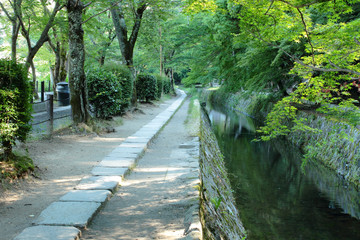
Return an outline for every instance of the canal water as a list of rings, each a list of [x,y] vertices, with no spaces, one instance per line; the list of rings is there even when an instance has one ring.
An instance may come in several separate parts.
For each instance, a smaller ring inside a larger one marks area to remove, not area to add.
[[[269,239],[284,240],[300,239],[313,240],[360,240],[360,195],[354,186],[350,185],[331,171],[314,163],[308,163],[304,173],[301,169],[301,154],[287,142],[254,142],[256,125],[252,119],[244,115],[232,113],[225,113],[218,109],[210,108],[208,112],[214,131],[225,159],[237,206],[242,221],[248,233],[248,239],[253,240]]]

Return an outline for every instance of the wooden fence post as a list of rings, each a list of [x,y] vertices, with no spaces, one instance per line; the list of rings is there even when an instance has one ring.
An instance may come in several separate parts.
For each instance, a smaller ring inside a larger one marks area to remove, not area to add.
[[[53,94],[49,94],[47,95],[48,97],[48,105],[47,109],[49,118],[49,135],[52,135],[53,131],[54,112],[54,107]]]

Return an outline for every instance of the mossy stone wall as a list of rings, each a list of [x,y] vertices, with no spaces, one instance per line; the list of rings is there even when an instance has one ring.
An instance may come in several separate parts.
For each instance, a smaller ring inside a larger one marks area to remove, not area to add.
[[[200,212],[203,229],[204,239],[229,239],[233,240],[246,238],[246,232],[240,219],[239,214],[235,206],[235,200],[233,196],[231,186],[228,178],[223,156],[220,150],[215,136],[211,128],[208,117],[203,109],[201,115],[200,157],[201,187],[201,207]]]

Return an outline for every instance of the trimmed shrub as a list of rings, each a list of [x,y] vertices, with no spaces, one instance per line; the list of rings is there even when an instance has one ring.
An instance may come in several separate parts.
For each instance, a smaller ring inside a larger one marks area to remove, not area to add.
[[[107,62],[102,68],[106,71],[113,73],[117,78],[118,82],[119,81],[122,88],[122,108],[121,110],[123,111],[130,106],[132,96],[133,92],[132,90],[133,88],[133,78],[131,72],[127,66],[125,65],[114,62]]]
[[[167,78],[163,76],[162,76],[159,74],[154,74],[155,79],[156,77],[157,85],[157,99],[160,99],[163,92],[164,80]]]
[[[15,143],[16,140],[25,141],[31,128],[30,122],[31,118],[31,106],[30,102],[31,98],[31,91],[30,82],[28,81],[26,69],[24,65],[5,59],[1,59],[0,62],[0,141],[4,149],[4,157],[7,161],[12,155],[12,147]]]
[[[163,83],[162,78],[157,78],[157,99],[160,99],[162,95],[163,89]]]
[[[165,77],[163,81],[163,90],[164,94],[170,94],[171,90],[171,83],[169,78]]]
[[[88,93],[89,101],[92,112],[94,112],[96,117],[106,119],[110,118],[112,116],[117,115],[121,113],[121,107],[123,103],[122,96],[121,85],[116,76],[112,73],[108,72],[101,68],[92,68],[87,73],[87,81]]]
[[[136,85],[137,97],[140,101],[144,100],[147,102],[149,102],[151,100],[155,100],[157,96],[157,82],[155,77],[151,75],[140,74],[137,76]]]

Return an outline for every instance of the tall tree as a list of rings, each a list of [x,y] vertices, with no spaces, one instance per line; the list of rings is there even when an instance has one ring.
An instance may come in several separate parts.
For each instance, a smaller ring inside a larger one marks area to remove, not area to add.
[[[72,114],[74,123],[87,122],[90,120],[89,108],[88,106],[87,87],[86,78],[84,70],[85,56],[84,36],[84,32],[82,26],[83,21],[82,18],[83,14],[83,10],[92,3],[85,4],[79,0],[67,0],[66,8],[68,13],[69,33],[69,82],[71,93],[71,98]]]
[[[33,86],[35,91],[36,75],[36,71],[35,66],[33,61],[35,56],[43,45],[43,44],[49,40],[48,33],[51,28],[54,24],[54,22],[56,15],[63,7],[60,3],[60,0],[56,0],[53,9],[49,15],[48,12],[44,11],[42,19],[46,19],[47,22],[45,26],[43,26],[40,32],[40,36],[34,46],[31,35],[31,28],[33,27],[30,19],[33,17],[36,17],[36,13],[29,11],[29,13],[26,17],[29,23],[25,23],[24,17],[20,8],[16,12],[16,16],[19,22],[21,28],[21,32],[27,43],[28,53],[26,59],[26,65],[28,70],[31,67],[33,79]],[[35,3],[31,2],[30,6]],[[41,1],[44,3],[44,0]],[[37,94],[34,96],[37,97]],[[11,5],[14,6],[14,4]]]
[[[123,1],[120,2],[117,7],[114,7],[110,9],[114,25],[116,34],[119,44],[120,49],[122,54],[123,62],[128,66],[132,73],[134,82],[136,77],[136,72],[133,63],[134,48],[137,40],[141,25],[142,18],[145,11],[147,7],[147,2],[144,0],[139,2],[138,6],[134,6],[133,12],[134,16],[134,20],[132,30],[130,36],[128,36],[128,30],[126,22],[124,10]],[[136,93],[135,84],[132,84],[133,88],[132,99],[131,101],[132,105],[136,105],[137,99]]]
[[[132,71],[135,74],[133,63],[134,48],[137,40],[141,25],[142,18],[145,11],[147,7],[147,1],[140,1],[138,5],[133,9],[134,19],[132,30],[130,36],[128,36],[128,30],[126,22],[125,15],[123,7],[124,2],[122,1],[115,7],[111,8],[111,14],[113,21],[116,33],[123,59],[123,61]]]
[[[3,3],[0,2],[0,6],[10,21],[12,25],[11,44],[11,59],[14,61],[16,61],[17,49],[17,44],[18,36],[20,28],[20,23],[17,17],[17,13],[20,11],[22,0],[14,0],[12,3],[12,7],[13,13],[11,14],[9,13],[3,4]]]
[[[50,66],[50,73],[52,77],[53,88],[55,97],[57,96],[57,92],[55,91],[57,83],[65,81],[67,76],[67,66],[68,38],[68,31],[67,22],[64,14],[59,13],[56,21],[56,25],[53,26],[48,36],[48,46],[55,56],[55,64]],[[42,3],[45,12],[49,15],[51,15],[44,0]]]
[[[53,82],[54,96],[56,96],[56,91],[55,91],[57,83],[65,81],[67,76],[67,69],[68,45],[68,41],[67,36],[58,31],[58,29],[54,27],[52,37],[49,36],[49,41],[48,41],[51,51],[54,53],[55,57],[55,63],[50,68],[51,74],[53,79],[52,82]]]

